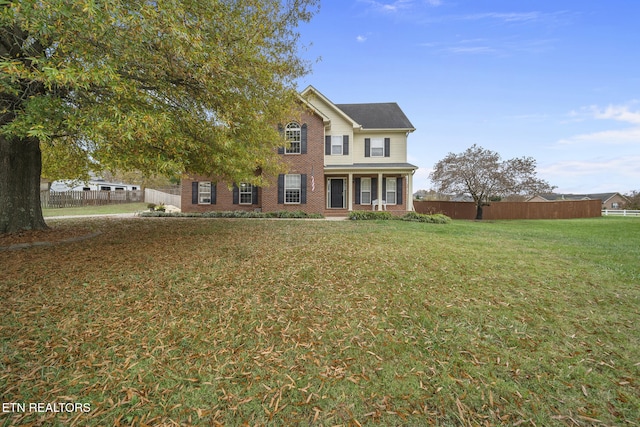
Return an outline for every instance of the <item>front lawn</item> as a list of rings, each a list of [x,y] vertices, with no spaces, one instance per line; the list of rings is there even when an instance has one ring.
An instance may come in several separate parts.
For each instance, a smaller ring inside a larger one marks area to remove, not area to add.
[[[93,206],[89,206],[66,208],[51,208],[43,209],[43,215],[46,219],[48,217],[63,216],[88,215],[102,215],[109,214],[132,213],[148,210],[146,203],[121,203],[119,204],[113,204]]]
[[[159,218],[48,221],[55,226],[102,230],[102,234],[86,241],[0,253],[0,386],[3,403],[24,405],[3,406],[0,425],[243,425],[530,425],[535,426],[638,425],[640,421],[640,315],[640,221],[626,218],[544,221],[455,222],[443,225],[398,221],[329,221]],[[29,403],[61,404],[56,412]]]

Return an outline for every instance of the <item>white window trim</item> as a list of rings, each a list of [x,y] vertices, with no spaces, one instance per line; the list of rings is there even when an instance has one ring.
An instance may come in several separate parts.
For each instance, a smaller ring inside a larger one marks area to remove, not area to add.
[[[384,157],[384,138],[371,138],[370,141],[370,157]],[[380,150],[378,154],[374,154],[374,148]]]
[[[396,205],[397,203],[397,178],[393,177],[388,177],[390,178],[386,178],[386,193],[384,199],[385,199],[387,204],[390,205]],[[393,195],[393,202],[390,201],[390,197],[388,196],[392,193]],[[390,185],[391,181],[394,184]]]
[[[284,204],[301,204],[302,195],[301,186],[301,174],[286,174],[284,181]],[[297,201],[288,201],[289,199],[288,195],[288,191],[297,191]],[[297,182],[297,186],[288,186],[289,182],[289,177],[298,177]]]
[[[331,155],[343,155],[343,143],[344,139],[342,135],[333,135],[335,136],[331,136]],[[339,147],[339,152],[334,152],[334,147]]]
[[[251,205],[253,200],[253,195],[252,191],[253,189],[252,185],[247,183],[240,183],[238,191],[238,200],[239,204],[244,205]],[[249,202],[243,202],[243,195],[248,195]]]
[[[211,190],[212,182],[198,182],[198,204],[211,204]]]
[[[296,122],[292,122],[286,125],[285,132],[285,137],[289,144],[285,148],[285,154],[301,154],[301,129],[300,125]]]
[[[371,188],[371,178],[363,177],[360,181],[360,203],[364,205],[372,204],[371,203],[372,199]],[[365,199],[365,194],[368,195],[368,199]],[[369,183],[367,184],[369,185],[365,186],[365,182]],[[364,188],[367,187],[369,188]]]

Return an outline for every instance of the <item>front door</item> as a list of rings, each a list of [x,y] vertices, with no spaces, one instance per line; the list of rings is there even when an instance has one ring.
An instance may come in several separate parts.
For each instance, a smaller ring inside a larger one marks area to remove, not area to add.
[[[345,193],[344,188],[345,180],[342,178],[330,178],[328,187],[329,191],[329,208],[336,208],[343,209],[345,206]]]

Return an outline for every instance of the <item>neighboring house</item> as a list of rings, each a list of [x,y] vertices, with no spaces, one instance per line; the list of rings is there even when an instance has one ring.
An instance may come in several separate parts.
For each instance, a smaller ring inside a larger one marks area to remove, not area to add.
[[[63,180],[53,181],[50,185],[49,189],[53,192],[80,191],[95,191],[100,190],[105,191],[140,190],[140,186],[128,184],[108,182],[101,179],[91,179],[90,181],[84,182],[76,180]]]
[[[526,201],[533,202],[557,201],[570,200],[601,200],[602,204],[602,209],[622,209],[629,200],[625,196],[617,192],[613,193],[580,194],[558,194],[554,193],[542,194],[531,198]]]
[[[294,121],[280,125],[281,130],[290,144],[277,150],[289,167],[288,173],[280,175],[270,186],[259,188],[247,183],[235,183],[231,186],[212,177],[184,177],[182,189],[182,212],[202,212],[216,210],[261,210],[265,212],[287,210],[338,216],[354,210],[384,209],[399,213],[413,210],[413,175],[418,167],[407,163],[407,140],[414,127],[396,103],[335,104],[310,85],[300,95],[302,113],[300,122]]]

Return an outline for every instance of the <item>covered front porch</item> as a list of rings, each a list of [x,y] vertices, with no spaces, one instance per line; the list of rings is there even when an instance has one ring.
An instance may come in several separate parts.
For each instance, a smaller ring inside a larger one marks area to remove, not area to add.
[[[338,166],[326,166],[324,170],[326,194],[325,214],[329,216],[334,215],[345,215],[354,210],[385,210],[400,213],[414,210],[412,197],[413,189],[413,175],[417,167],[409,164],[397,164],[395,165],[360,165]]]

